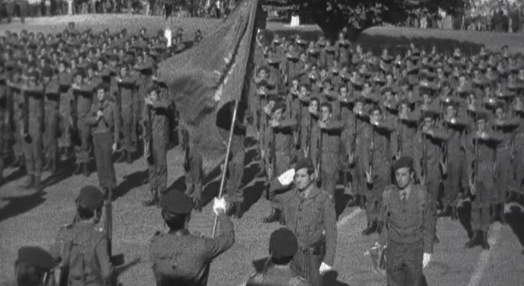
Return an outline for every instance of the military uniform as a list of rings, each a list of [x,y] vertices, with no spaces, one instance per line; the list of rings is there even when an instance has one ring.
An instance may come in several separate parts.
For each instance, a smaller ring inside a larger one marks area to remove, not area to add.
[[[149,130],[150,134],[144,135],[145,145],[147,148],[145,155],[149,168],[149,182],[151,191],[154,197],[159,197],[158,193],[163,194],[166,192],[167,184],[167,153],[169,138],[168,139],[169,129],[169,122],[167,113],[170,103],[167,97],[167,89],[162,89],[152,86],[148,92],[152,92],[154,88],[158,94],[156,99],[151,105],[145,104],[143,108],[143,112],[142,119],[146,130]]]
[[[24,138],[24,151],[26,162],[26,169],[29,181],[26,187],[34,187],[37,191],[41,191],[40,186],[42,167],[42,135],[44,127],[44,87],[41,85],[36,85],[34,86],[28,86],[24,88],[25,100],[26,100],[24,122],[25,126],[23,130]]]
[[[336,214],[333,202],[328,193],[314,186],[308,198],[304,198],[297,188],[278,196],[282,206],[286,225],[297,237],[298,243],[298,250],[291,265],[292,269],[294,270],[313,285],[321,285],[321,278],[319,273],[319,269],[322,262],[328,265],[333,265],[334,263],[337,235],[336,224]],[[295,169],[301,168],[300,161]]]
[[[127,75],[126,77],[118,81],[121,101],[122,132],[123,134],[123,148],[127,153],[127,159],[128,163],[132,162],[132,155],[136,150],[137,137],[136,134],[136,109],[138,108],[137,95],[135,90],[137,85],[135,76],[131,75]]]
[[[58,143],[59,147],[63,153],[61,155],[65,156],[69,156],[70,149],[73,145],[72,138],[72,133],[75,128],[73,119],[75,115],[74,112],[74,102],[73,91],[71,88],[72,80],[72,74],[65,72],[59,75],[60,96],[59,105],[59,132],[60,136],[58,139]]]
[[[22,276],[26,278],[30,275],[29,277],[35,277],[38,273],[42,274],[46,273],[48,274],[56,265],[55,261],[49,252],[39,247],[31,246],[23,246],[18,251],[18,256],[16,260],[19,265],[26,265],[35,267],[38,270],[24,273],[20,271],[17,271],[17,275]],[[25,279],[19,279],[19,277],[15,277],[15,279],[11,281],[3,283],[1,284],[7,286],[24,286],[27,284],[19,284],[18,281],[21,280],[27,280]]]
[[[46,169],[51,168],[55,173],[57,170],[58,153],[59,121],[60,92],[58,79],[54,78],[45,88],[45,128],[43,136],[44,151],[46,159]]]
[[[10,122],[9,121],[9,112],[8,99],[7,88],[6,83],[7,85],[7,80],[6,76],[3,72],[0,76],[0,184],[2,184],[3,178],[4,162],[4,158],[8,141],[8,134]]]
[[[274,286],[307,286],[311,285],[307,280],[299,276],[288,266],[274,265],[266,269],[264,273],[256,273],[243,285],[248,286],[265,286],[269,285]]]
[[[215,238],[207,238],[201,235],[197,235],[190,233],[187,229],[183,229],[162,234],[158,233],[151,239],[150,246],[150,259],[153,265],[153,272],[157,286],[168,285],[207,285],[207,281],[211,262],[221,254],[233,246],[235,239],[235,233],[233,228],[233,224],[227,215],[221,213],[218,218],[220,225],[220,230],[218,234]],[[188,215],[193,207],[192,202],[188,197],[181,192],[176,190],[171,190],[161,201],[161,205],[164,211],[180,215]]]
[[[75,97],[76,128],[80,139],[80,146],[77,146],[76,151],[76,155],[77,171],[80,171],[83,167],[84,175],[89,176],[88,165],[90,158],[91,146],[90,142],[91,134],[91,126],[88,124],[87,119],[90,114],[93,100],[94,90],[94,86],[88,82],[84,82],[81,86],[73,85],[73,93]]]
[[[335,198],[335,190],[339,175],[339,169],[341,161],[341,134],[344,127],[344,122],[331,119],[325,123],[326,127],[321,129],[320,137],[321,146],[319,143],[320,161],[316,163],[319,164],[319,174],[323,190],[327,192],[334,202]]]
[[[67,284],[76,283],[85,283],[85,285],[96,286],[105,285],[105,281],[112,277],[114,271],[114,267],[111,263],[108,248],[109,247],[107,233],[96,227],[96,223],[92,220],[80,221],[66,225],[60,229],[54,243],[50,248],[50,252],[57,262],[61,260],[61,264],[62,271],[68,271]],[[81,189],[76,201],[77,206],[93,211],[102,207],[103,199],[103,195],[98,188],[91,186],[86,186]],[[84,269],[76,269],[80,264]],[[81,271],[81,273],[74,273],[77,271]]]
[[[90,113],[86,120],[91,127],[91,131],[93,139],[93,144],[99,184],[102,189],[114,189],[117,185],[117,180],[114,165],[112,159],[113,152],[112,147],[114,143],[118,144],[119,140],[120,121],[115,104],[110,100],[108,95],[106,93],[105,98],[102,103],[98,100],[92,105]],[[97,119],[97,114],[100,110],[104,115]]]

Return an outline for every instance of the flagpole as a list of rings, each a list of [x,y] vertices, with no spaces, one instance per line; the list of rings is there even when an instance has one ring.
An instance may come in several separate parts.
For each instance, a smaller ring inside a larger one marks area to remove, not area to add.
[[[239,100],[236,100],[233,112],[233,116],[231,124],[227,147],[225,160],[223,164],[224,168],[223,168],[218,198],[222,198],[225,181],[226,174],[228,167],[228,162],[230,153],[231,145],[233,134],[235,124],[239,102]],[[218,223],[218,215],[215,215],[212,234],[212,238],[214,238],[216,234]]]

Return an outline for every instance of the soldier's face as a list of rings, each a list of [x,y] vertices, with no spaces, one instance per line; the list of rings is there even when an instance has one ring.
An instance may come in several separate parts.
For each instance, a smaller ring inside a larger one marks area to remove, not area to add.
[[[318,110],[318,101],[314,100],[310,102],[309,108],[314,111],[317,112]]]
[[[406,168],[401,168],[395,171],[395,175],[397,186],[401,190],[405,188],[411,183],[412,179],[412,177],[411,172],[409,167],[404,167]]]
[[[331,113],[328,107],[324,106],[322,107],[321,108],[321,113],[322,119],[323,121],[327,121],[331,116]]]
[[[153,90],[149,95],[149,96],[152,101],[156,101],[158,96],[157,92],[155,91],[157,90]]]
[[[501,108],[497,108],[495,114],[497,119],[503,119],[505,114],[503,109]]]
[[[309,187],[313,182],[314,180],[314,175],[312,174],[308,174],[308,172],[307,168],[304,168],[297,171],[296,171],[294,179],[296,185],[298,189],[302,191]]]
[[[300,92],[302,95],[306,95],[307,93],[307,88],[306,87],[302,87],[300,88]]]
[[[477,121],[477,125],[478,131],[483,132],[484,132],[485,129],[486,131],[486,120],[482,119],[481,119]]]
[[[283,109],[281,108],[276,110],[275,110],[273,114],[273,120],[278,121],[282,118]]]
[[[354,108],[353,107],[353,112],[357,114],[361,114],[363,109],[363,105],[362,102],[356,102]]]
[[[341,88],[340,89],[340,94],[342,97],[346,97],[348,93],[347,87],[343,87]]]
[[[104,101],[105,97],[105,91],[102,89],[98,89],[97,94],[97,98],[100,102]]]
[[[455,111],[453,106],[448,106],[446,109],[446,115],[445,113],[446,118],[450,119],[454,117],[455,115]]]
[[[425,118],[424,120],[424,124],[423,129],[427,131],[428,130],[429,130],[433,127],[434,123],[434,120],[431,118]]]

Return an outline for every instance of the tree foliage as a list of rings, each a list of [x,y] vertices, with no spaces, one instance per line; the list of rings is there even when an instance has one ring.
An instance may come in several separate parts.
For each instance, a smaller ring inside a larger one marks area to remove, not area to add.
[[[466,0],[266,0],[264,5],[277,6],[285,6],[292,7],[298,12],[307,12],[323,31],[326,37],[333,40],[337,38],[337,34],[345,27],[348,29],[350,38],[355,37],[362,31],[367,28],[385,23],[395,24],[404,22],[410,14],[420,9],[425,9],[431,13],[437,13],[440,9],[445,11],[449,14],[454,14],[459,13],[464,10]]]

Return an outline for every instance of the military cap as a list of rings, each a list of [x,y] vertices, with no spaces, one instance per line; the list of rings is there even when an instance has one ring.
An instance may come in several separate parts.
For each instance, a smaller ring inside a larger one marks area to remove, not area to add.
[[[270,237],[269,246],[272,255],[280,257],[293,257],[298,250],[298,242],[296,237],[294,233],[290,230],[286,228],[279,228],[272,233]]]
[[[34,266],[43,270],[48,271],[54,268],[57,264],[55,260],[51,254],[43,248],[34,246],[23,246],[18,251],[18,255],[17,262],[26,264]]]
[[[53,69],[49,66],[45,65],[47,66],[44,66],[41,73],[42,77],[52,77],[53,73]]]
[[[295,166],[295,171],[298,171],[302,169],[313,169],[314,167],[312,162],[310,158],[300,158],[297,162]]]
[[[489,118],[489,112],[484,110],[477,110],[476,113],[475,117],[476,121],[485,120],[486,122]]]
[[[395,172],[399,169],[404,168],[413,168],[413,161],[412,157],[407,156],[403,156],[393,163],[391,169],[392,167],[392,171]]]
[[[177,214],[185,215],[186,214],[190,214],[194,206],[194,203],[192,199],[188,197],[185,193],[179,190],[173,189],[167,192],[163,197],[160,203],[160,207],[164,210],[170,213]]]
[[[136,69],[143,72],[148,71],[154,70],[153,69],[153,65],[150,61],[146,61],[148,62],[145,62],[139,65]]]
[[[38,72],[36,71],[34,71],[27,74],[28,78],[36,78],[34,79],[38,78]]]
[[[79,206],[93,211],[101,207],[104,199],[104,197],[102,193],[98,187],[91,185],[89,185],[82,188],[76,200],[75,201],[77,204]]]
[[[280,100],[278,96],[277,96],[276,100],[274,101],[276,101],[273,107],[272,111],[274,112],[280,109],[286,108],[286,103]]]
[[[157,91],[157,93],[160,89],[160,85],[155,83],[156,84],[153,84],[149,85],[149,86],[147,90],[147,94],[149,94],[154,91]]]

